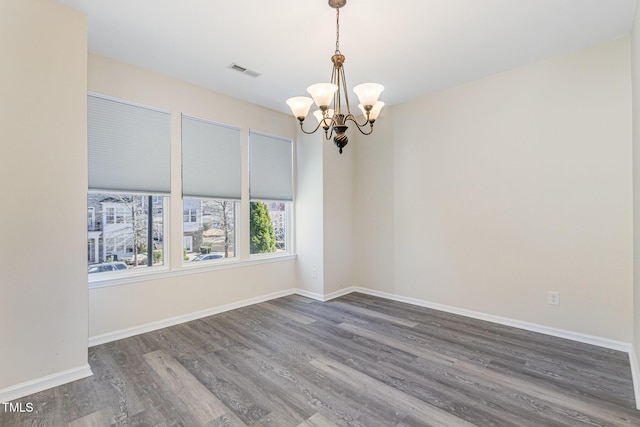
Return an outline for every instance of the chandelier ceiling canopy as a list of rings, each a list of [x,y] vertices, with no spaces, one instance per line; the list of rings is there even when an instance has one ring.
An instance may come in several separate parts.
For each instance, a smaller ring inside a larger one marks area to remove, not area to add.
[[[377,99],[385,87],[376,83],[365,83],[355,86],[353,90],[359,99],[358,106],[364,116],[364,121],[360,123],[351,111],[344,69],[345,56],[339,51],[339,27],[340,8],[346,5],[346,0],[328,0],[329,6],[336,9],[336,44],[334,54],[331,58],[333,68],[330,83],[319,83],[311,85],[307,89],[311,97],[302,96],[289,98],[286,102],[299,122],[301,130],[307,134],[312,134],[322,127],[328,140],[333,136],[335,144],[341,154],[348,141],[346,134],[348,121],[354,123],[359,131],[366,136],[373,132],[373,125],[385,103]],[[313,114],[318,121],[318,125],[311,131],[304,130],[303,124],[314,102],[318,109]]]

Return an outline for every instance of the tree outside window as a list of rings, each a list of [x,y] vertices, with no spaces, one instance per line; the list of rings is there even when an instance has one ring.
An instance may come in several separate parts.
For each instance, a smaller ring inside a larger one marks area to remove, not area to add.
[[[273,224],[267,204],[263,202],[250,202],[250,254],[272,253],[277,251],[276,242],[276,236]]]

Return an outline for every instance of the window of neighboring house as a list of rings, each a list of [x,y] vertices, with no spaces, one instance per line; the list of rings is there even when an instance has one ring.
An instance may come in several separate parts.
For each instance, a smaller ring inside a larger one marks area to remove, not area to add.
[[[188,223],[196,223],[197,221],[197,209],[193,208],[183,209],[183,222]]]
[[[250,254],[282,253],[291,252],[290,243],[291,214],[293,195],[292,176],[292,140],[262,134],[255,132],[250,132],[249,143],[250,202],[250,234],[249,238]]]
[[[109,208],[105,208],[105,218],[104,223],[107,224],[114,224],[115,222],[115,209],[116,208],[113,207]]]
[[[131,215],[131,213],[127,208],[120,206],[119,206],[115,208],[115,221],[118,225],[125,222],[125,218],[127,215]]]
[[[204,262],[236,257],[236,214],[241,196],[241,140],[240,129],[225,125],[183,115],[182,120],[182,173],[184,262],[193,265],[200,265]]]
[[[125,216],[128,214],[124,207],[116,206],[106,208],[106,211],[104,223],[109,224],[121,223],[125,222]],[[91,208],[94,209],[96,208]]]
[[[88,231],[94,231],[95,227],[96,227],[95,222],[95,208],[90,206],[87,210],[87,217]]]
[[[105,273],[164,265],[166,242],[165,208],[170,190],[170,114],[165,112],[98,95],[90,94],[88,98],[88,137],[89,179],[88,206],[94,217],[93,226],[88,226],[89,273]],[[89,274],[94,280],[98,275]]]

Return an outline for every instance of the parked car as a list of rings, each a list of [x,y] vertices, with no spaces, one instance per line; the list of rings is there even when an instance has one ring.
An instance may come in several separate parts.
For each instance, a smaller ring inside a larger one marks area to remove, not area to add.
[[[224,255],[220,254],[202,254],[198,255],[190,261],[203,261],[208,260],[219,259],[224,258]]]
[[[137,265],[146,265],[147,263],[147,255],[143,253],[144,254],[137,254],[136,259],[137,257]],[[125,257],[120,257],[119,259],[123,261],[127,264],[129,265],[133,265],[134,263],[134,258],[133,254],[131,254]]]
[[[106,262],[108,263],[103,263],[91,265],[88,268],[88,274],[94,273],[105,272],[110,271],[125,270],[129,267],[123,262]]]

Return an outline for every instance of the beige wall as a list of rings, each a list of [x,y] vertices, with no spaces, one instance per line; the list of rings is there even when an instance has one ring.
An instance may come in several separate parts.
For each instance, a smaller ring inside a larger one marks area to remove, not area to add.
[[[39,378],[87,367],[86,204],[87,169],[86,122],[86,74],[87,34],[85,17],[69,8],[47,0],[0,0],[0,50],[3,59],[0,68],[0,115],[2,119],[0,143],[0,185],[2,189],[2,207],[0,217],[0,333],[2,340],[0,355],[0,401],[5,400],[4,389]]]
[[[638,358],[640,355],[640,11],[636,10],[633,32],[631,38],[632,65],[633,129],[633,165],[634,175],[633,179],[634,193],[634,347],[636,359],[636,375],[640,377],[640,366]],[[636,404],[640,409],[640,390],[636,389]],[[640,388],[640,384],[636,384],[636,388]]]
[[[543,61],[454,88],[393,108],[393,156],[369,152],[377,161],[378,170],[364,169],[357,180],[360,184],[379,179],[389,168],[393,168],[393,245],[391,259],[379,273],[394,279],[387,283],[369,278],[362,283],[373,283],[383,291],[445,305],[625,342],[632,341],[633,303],[632,280],[632,189],[629,39],[623,39],[564,56]],[[389,211],[372,209],[370,222],[380,225],[390,220]],[[557,307],[547,304],[547,291],[560,291],[561,304]],[[375,187],[368,184],[367,193],[374,194]],[[360,242],[371,243],[370,235]]]
[[[355,285],[355,260],[359,257],[355,251],[353,229],[355,223],[354,212],[354,176],[355,152],[357,142],[352,128],[348,133],[351,141],[340,155],[332,140],[327,141],[321,133],[306,135],[298,131],[298,163],[296,209],[296,217],[297,287],[310,292],[321,298]],[[305,129],[311,125],[305,122]]]
[[[354,221],[353,225],[355,260],[355,285],[381,291],[396,293],[393,283],[393,265],[395,246],[394,213],[394,177],[393,160],[394,156],[393,127],[393,107],[386,107],[376,123],[372,135],[359,137],[352,147],[355,155],[354,200]]]
[[[323,254],[324,244],[323,221],[323,138],[318,135],[307,135],[299,131],[296,139],[297,147],[297,167],[295,216],[296,220],[296,245],[297,261],[296,265],[297,279],[296,286],[305,291],[320,295],[324,295],[324,263]]]
[[[89,290],[89,336],[94,337],[169,319],[293,288],[296,282],[295,259],[200,273],[152,279],[134,283],[93,289]],[[172,117],[172,194],[169,213],[172,218],[182,218],[180,170],[180,113],[240,127],[243,141],[243,181],[248,179],[246,143],[249,129],[290,138],[295,138],[295,123],[289,116],[269,110],[155,73],[97,55],[89,54],[88,87],[92,91],[171,111]],[[182,262],[182,227],[172,227],[170,231],[170,248],[171,265],[178,269]],[[240,210],[240,226],[242,235],[248,235],[248,216],[241,213],[248,212],[247,198],[249,190],[244,186],[245,201]],[[242,257],[248,257],[248,246],[238,241],[238,250]],[[173,220],[172,225],[181,223]]]
[[[330,294],[354,285],[354,261],[356,257],[354,253],[352,228],[355,222],[353,214],[354,204],[354,144],[361,142],[356,140],[356,132],[355,125],[348,124],[350,128],[347,134],[350,140],[341,155],[332,138],[328,141],[323,139],[323,226],[324,252],[323,256],[324,264],[324,294]]]

